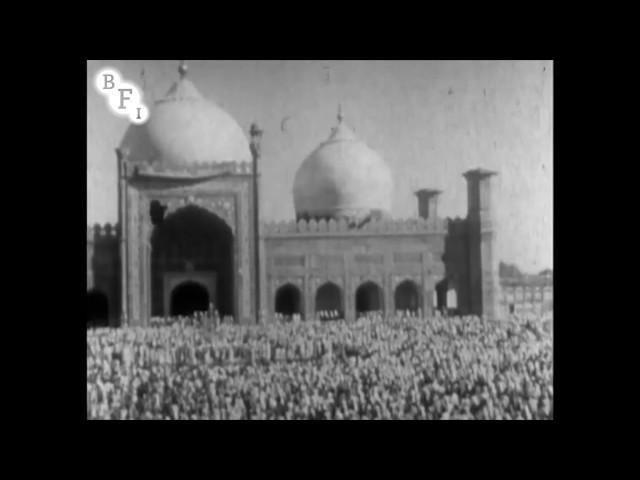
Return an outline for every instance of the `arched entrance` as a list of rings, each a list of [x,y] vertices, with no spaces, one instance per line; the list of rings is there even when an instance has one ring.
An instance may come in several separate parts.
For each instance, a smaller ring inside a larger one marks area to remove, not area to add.
[[[437,302],[436,306],[437,310],[445,314],[447,310],[447,299],[448,283],[447,279],[444,279],[436,284],[436,294]]]
[[[96,289],[93,289],[87,292],[87,326],[108,326],[109,322],[109,312],[108,297],[102,292]]]
[[[394,298],[395,302],[395,309],[398,311],[409,311],[412,313],[417,313],[418,309],[421,308],[421,300],[418,287],[415,282],[409,280],[405,280],[396,287]]]
[[[444,313],[454,314],[458,314],[458,295],[454,283],[446,279],[444,279],[436,285],[437,307],[438,310]]]
[[[336,317],[340,319],[344,318],[344,312],[342,298],[342,293],[339,287],[335,284],[331,282],[327,282],[317,289],[315,303],[315,309],[316,313],[325,312],[337,312]]]
[[[234,288],[234,240],[232,230],[223,219],[203,208],[191,205],[180,209],[164,218],[156,212],[152,219],[155,225],[151,240],[152,315],[159,316],[172,314],[174,307],[174,299],[175,289],[171,291],[171,302],[165,302],[165,279],[169,274],[173,278],[182,272],[213,272],[215,276],[215,290],[211,296],[220,315],[235,315]],[[195,303],[191,306],[180,306],[179,311],[193,311],[201,308],[202,294],[196,294],[195,287],[190,294],[184,293],[186,299]],[[170,305],[170,311],[166,311],[166,305]]]
[[[209,295],[206,288],[202,285],[196,282],[190,281],[186,281],[174,288],[171,294],[171,306],[170,315],[175,316],[187,316],[191,315],[195,312],[200,312],[207,311],[209,307]]]
[[[275,297],[275,313],[290,317],[294,314],[301,314],[301,294],[299,288],[292,284],[286,284],[277,289]]]
[[[382,311],[384,310],[384,296],[382,288],[376,283],[370,281],[360,285],[356,291],[355,297],[356,309],[356,316],[366,315],[368,313]]]

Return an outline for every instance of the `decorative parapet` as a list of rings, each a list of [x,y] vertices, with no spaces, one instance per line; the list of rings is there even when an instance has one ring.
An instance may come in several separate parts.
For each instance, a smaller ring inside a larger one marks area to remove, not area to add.
[[[345,219],[327,221],[323,219],[318,222],[314,219],[307,221],[303,219],[296,221],[267,222],[262,224],[262,231],[265,236],[279,236],[302,235],[308,236],[319,235],[323,236],[330,235],[368,235],[427,234],[447,234],[447,221],[439,218],[426,220],[421,218],[411,218],[409,219],[387,220],[378,220],[369,222],[360,228],[349,225]]]
[[[500,286],[504,288],[508,287],[515,288],[523,288],[540,286],[541,287],[553,287],[553,279],[548,277],[537,275],[527,275],[520,277],[500,277],[499,280]]]
[[[239,162],[230,161],[226,162],[214,162],[193,164],[182,167],[178,167],[170,165],[166,165],[160,162],[144,162],[131,164],[131,169],[139,175],[160,176],[175,178],[194,178],[216,175],[230,174],[235,175],[252,175],[253,169],[251,162]]]
[[[119,239],[120,229],[119,224],[114,224],[108,223],[101,225],[96,223],[92,226],[87,226],[87,242],[93,242],[115,240]]]

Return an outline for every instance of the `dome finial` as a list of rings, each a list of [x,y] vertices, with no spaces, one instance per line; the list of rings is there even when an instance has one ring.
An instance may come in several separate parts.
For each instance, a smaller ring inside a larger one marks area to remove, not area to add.
[[[178,71],[180,75],[181,79],[185,77],[188,71],[188,68],[184,60],[181,60],[178,70]]]
[[[142,87],[143,90],[146,90],[146,80],[144,64],[141,69],[140,75],[141,79]]]
[[[338,112],[337,116],[338,124],[341,124],[343,120],[342,107],[340,103],[339,102],[338,108]]]

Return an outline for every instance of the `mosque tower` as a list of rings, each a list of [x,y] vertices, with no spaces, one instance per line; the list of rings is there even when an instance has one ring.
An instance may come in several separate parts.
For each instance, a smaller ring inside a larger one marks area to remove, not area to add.
[[[478,168],[462,174],[467,181],[468,193],[468,203],[467,224],[469,239],[468,245],[469,251],[468,261],[469,301],[469,306],[472,313],[493,318],[499,317],[499,293],[498,264],[495,252],[495,227],[493,194],[491,181],[496,172]]]
[[[177,314],[186,305],[188,297],[198,298],[196,311],[204,310],[212,303],[221,313],[243,321],[256,315],[250,298],[256,298],[254,281],[257,268],[252,262],[257,246],[254,224],[250,220],[254,212],[252,154],[248,137],[232,116],[213,101],[204,97],[187,76],[187,67],[183,61],[178,68],[179,78],[171,86],[165,96],[154,101],[147,122],[141,125],[130,125],[117,151],[119,171],[120,276],[120,310],[123,321],[144,325],[150,317]]]

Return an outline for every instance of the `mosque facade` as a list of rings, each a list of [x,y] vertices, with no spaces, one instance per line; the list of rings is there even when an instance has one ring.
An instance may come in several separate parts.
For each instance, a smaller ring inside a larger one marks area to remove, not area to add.
[[[293,187],[295,217],[286,223],[261,220],[255,194],[259,178],[253,174],[260,156],[260,131],[254,125],[248,137],[229,114],[200,94],[182,64],[179,78],[163,98],[156,101],[145,125],[130,125],[117,151],[119,223],[87,229],[87,291],[90,312],[108,319],[110,324],[146,325],[151,317],[181,314],[214,306],[223,315],[245,324],[272,319],[277,312],[286,315],[299,314],[303,321],[325,310],[348,322],[367,311],[411,310],[429,316],[443,309],[495,318],[501,315],[500,287],[495,253],[496,225],[493,217],[492,172],[479,168],[461,174],[467,184],[468,208],[466,218],[441,218],[438,214],[439,190],[423,189],[415,192],[418,209],[417,218],[395,219],[390,214],[393,189],[393,173],[380,155],[354,134],[340,112],[330,135],[303,161],[296,174]]]

